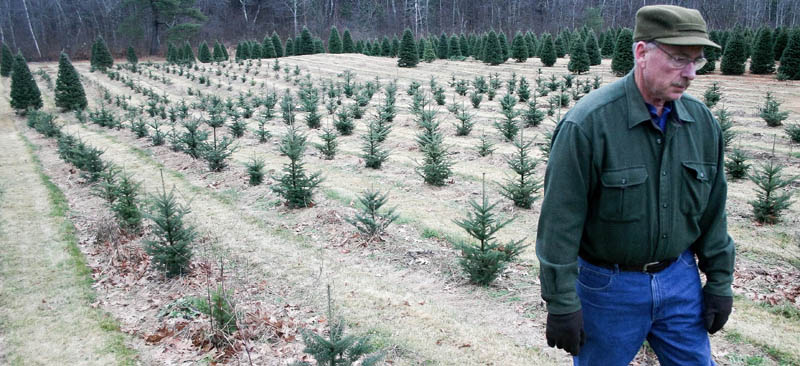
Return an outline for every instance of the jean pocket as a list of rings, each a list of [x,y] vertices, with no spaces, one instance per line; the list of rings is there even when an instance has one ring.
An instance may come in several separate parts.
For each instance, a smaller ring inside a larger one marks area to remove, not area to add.
[[[644,215],[646,200],[645,201],[646,188],[645,183],[648,177],[647,171],[645,167],[633,167],[621,169],[604,171],[601,176],[601,189],[598,206],[598,215],[604,220],[616,222],[630,222],[640,220]]]
[[[681,210],[683,214],[694,216],[701,214],[705,211],[711,189],[712,177],[716,176],[716,163],[682,162],[683,168],[683,192],[681,196]]]
[[[603,290],[609,287],[613,281],[614,274],[605,273],[588,268],[584,266],[579,267],[578,284],[584,288],[590,290]]]
[[[679,261],[684,265],[688,267],[694,267],[697,265],[695,257],[693,253],[691,252],[684,252],[679,256],[678,261]]]

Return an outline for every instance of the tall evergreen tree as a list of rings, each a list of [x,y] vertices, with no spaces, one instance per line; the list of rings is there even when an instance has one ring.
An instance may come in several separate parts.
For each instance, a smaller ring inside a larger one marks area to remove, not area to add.
[[[566,43],[564,37],[562,37],[563,31],[562,33],[556,36],[554,42],[554,48],[556,55],[557,58],[562,58],[566,55],[567,51],[567,49],[565,43]]]
[[[391,43],[388,37],[384,36],[382,39],[380,46],[380,56],[386,57],[390,57],[391,55]]]
[[[11,51],[4,42],[2,45],[2,50],[0,54],[0,76],[5,77],[10,77],[14,62],[14,58]]]
[[[448,56],[451,57],[457,57],[462,56],[461,51],[459,39],[457,35],[453,34],[450,38],[448,42]]]
[[[342,41],[339,34],[338,30],[335,26],[331,26],[328,42],[328,53],[337,54],[342,53]]]
[[[512,56],[517,62],[521,63],[526,61],[529,56],[529,52],[525,38],[521,32],[517,32],[513,39],[512,46]]]
[[[497,34],[492,29],[488,35],[485,49],[484,62],[488,63],[491,65],[498,65],[503,63],[503,59],[501,47]]]
[[[166,55],[166,59],[167,63],[172,64],[178,63],[177,62],[177,50],[172,42],[169,42],[168,45]]]
[[[780,27],[775,30],[774,36],[774,46],[773,44],[774,60],[779,61],[788,42],[789,34],[790,33],[786,28]]]
[[[126,57],[129,64],[134,65],[138,64],[138,58],[136,54],[135,49],[131,46],[129,46],[126,53]]]
[[[26,61],[19,51],[14,62],[11,76],[10,105],[15,109],[17,113],[24,114],[30,108],[38,110],[42,107],[41,93],[27,65]]]
[[[303,27],[303,30],[301,31],[300,42],[299,44],[295,44],[295,49],[296,47],[295,54],[298,55],[308,55],[314,53],[314,40],[312,35],[310,31],[307,27]]]
[[[345,53],[355,53],[356,51],[355,45],[352,38],[350,31],[346,28],[343,34],[342,45],[342,52]]]
[[[391,46],[391,57],[398,57],[399,50],[400,46],[400,42],[396,34],[392,37]]]
[[[769,74],[775,72],[775,65],[772,38],[772,32],[767,28],[762,28],[759,33],[756,45],[751,58],[750,71],[753,74]]]
[[[102,36],[98,36],[92,48],[92,52],[90,62],[92,69],[97,69],[103,71],[113,66],[113,59],[109,50]]]
[[[282,57],[285,55],[283,46],[280,37],[277,33],[276,31],[273,31],[271,38],[275,51],[276,57]]]
[[[788,41],[780,60],[780,65],[778,69],[778,73],[779,77],[794,80],[800,80],[800,28],[796,28],[792,33]]]
[[[726,75],[740,75],[744,73],[745,69],[745,63],[747,59],[747,51],[744,37],[741,33],[737,35],[732,36],[725,48],[720,66],[722,73]]]
[[[195,63],[196,59],[193,49],[188,41],[184,41],[183,52],[183,62],[188,64],[192,64]]]
[[[79,75],[71,63],[66,53],[62,52],[59,59],[59,67],[55,90],[55,98],[56,106],[62,108],[63,111],[78,110],[86,109],[87,101],[83,87],[81,83]]]
[[[603,45],[601,51],[601,55],[605,58],[609,58],[613,57],[615,50],[615,35],[612,30],[608,30],[604,38]]]
[[[407,28],[403,34],[402,41],[400,46],[398,62],[398,67],[413,67],[417,65],[419,61],[419,59],[415,40],[411,30]]]
[[[294,42],[292,37],[288,37],[286,41],[284,55],[288,57],[288,56],[292,56],[295,55],[295,47]]]
[[[583,42],[578,35],[571,43],[572,47],[570,51],[570,60],[568,64],[568,70],[573,73],[580,74],[584,72],[588,72],[590,67],[589,65],[590,63],[589,57],[585,48],[584,42]]]
[[[541,49],[539,57],[541,62],[547,67],[550,67],[554,65],[557,59],[555,49],[554,43],[552,37],[549,33],[545,33],[542,37],[541,44]]]
[[[277,57],[273,42],[272,42],[271,38],[267,37],[266,36],[262,43],[262,57],[265,58],[272,59],[270,58],[275,58]]]
[[[130,0],[122,2],[122,13],[127,15],[123,22],[134,24],[146,24],[150,27],[149,31],[150,37],[150,56],[156,55],[161,48],[162,28],[166,31],[167,38],[179,41],[188,40],[199,30],[207,19],[200,9],[195,7],[195,0]]]
[[[498,41],[500,45],[500,50],[502,53],[502,61],[505,62],[510,58],[511,54],[508,40],[507,39],[505,32],[499,32],[498,35]]]
[[[701,68],[696,70],[696,75],[702,75],[710,73],[714,71],[716,67],[716,62],[713,58],[709,58],[714,56],[716,51],[715,47],[707,46],[703,46],[703,53],[707,59],[707,63]]]
[[[250,44],[250,58],[253,59],[259,59],[263,58],[262,53],[262,51],[260,43],[255,41],[251,41]]]
[[[633,68],[634,64],[632,51],[633,39],[633,33],[629,28],[625,28],[620,31],[616,41],[616,46],[612,62],[611,69],[618,77],[626,74]]]
[[[601,64],[602,58],[594,31],[590,30],[587,35],[585,42],[585,47],[589,60],[589,65],[593,66]]]
[[[308,175],[305,170],[303,161],[303,157],[306,147],[306,136],[300,133],[294,125],[290,125],[286,135],[282,139],[279,151],[289,158],[289,163],[283,166],[284,175],[279,178],[275,178],[278,182],[271,189],[285,199],[286,203],[289,208],[299,208],[308,207],[313,204],[312,199],[314,190],[322,182],[322,178],[319,172]]]
[[[222,47],[218,41],[216,41],[213,50],[213,61],[217,62],[222,61],[223,61],[223,55],[221,47]]]
[[[437,55],[439,59],[447,59],[449,55],[448,54],[448,39],[445,33],[443,31],[439,38],[439,42],[437,46]]]
[[[470,55],[469,42],[466,36],[462,33],[459,37],[459,42],[460,52],[462,56],[467,57]]]
[[[424,50],[422,58],[425,62],[429,63],[433,62],[436,58],[435,52],[433,46],[431,42],[423,39],[424,43]]]
[[[212,56],[209,48],[207,43],[204,40],[199,47],[198,52],[198,60],[202,63],[208,63],[212,61]]]

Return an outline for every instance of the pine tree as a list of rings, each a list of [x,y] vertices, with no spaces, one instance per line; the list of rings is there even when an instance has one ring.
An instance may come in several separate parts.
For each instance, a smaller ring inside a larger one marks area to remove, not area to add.
[[[462,56],[467,57],[470,55],[469,42],[466,36],[462,33],[459,37],[459,42],[460,52]]]
[[[562,58],[566,55],[567,51],[567,47],[565,44],[566,42],[563,36],[563,32],[561,33],[555,37],[554,42],[554,47],[555,53],[557,58]]]
[[[441,35],[440,35],[436,51],[437,51],[437,55],[439,59],[446,59],[449,57],[448,52],[449,47],[448,46],[448,40],[447,36],[443,31]]]
[[[521,132],[518,138],[514,140],[513,144],[516,149],[516,153],[506,158],[507,163],[515,174],[513,178],[508,178],[506,184],[501,186],[501,195],[513,201],[515,206],[526,209],[530,209],[533,203],[537,198],[536,193],[541,189],[542,185],[541,180],[535,177],[535,170],[539,161],[530,156],[530,150],[533,140],[525,141]]]
[[[458,36],[454,34],[452,35],[451,35],[448,41],[448,56],[449,58],[458,57],[462,56],[461,51],[459,40]]]
[[[472,282],[476,284],[486,286],[493,282],[508,263],[515,260],[528,245],[523,245],[523,240],[513,241],[503,244],[499,243],[495,238],[495,234],[501,229],[513,221],[513,219],[505,220],[498,220],[493,212],[497,203],[489,204],[484,175],[482,193],[482,200],[480,204],[472,199],[469,203],[472,208],[465,219],[455,220],[455,224],[467,231],[477,242],[460,242],[455,244],[456,249],[460,250],[462,255],[460,263]]]
[[[422,40],[424,41],[424,50],[422,58],[425,62],[429,63],[433,62],[436,58],[436,57],[433,46],[430,41],[426,40]]]
[[[400,46],[400,41],[397,36],[398,35],[394,35],[392,38],[391,43],[391,57],[398,57]]]
[[[499,32],[498,35],[498,41],[500,45],[500,49],[502,53],[502,59],[503,63],[507,61],[510,58],[511,54],[510,49],[510,45],[507,39],[505,32]]]
[[[260,43],[255,41],[251,41],[250,44],[250,58],[253,59],[259,59],[263,58],[261,45]]]
[[[380,56],[386,57],[390,57],[391,55],[391,43],[388,37],[384,36],[382,39],[380,46]]]
[[[488,35],[484,59],[484,62],[494,66],[503,63],[503,57],[500,43],[497,34],[492,29]]]
[[[553,42],[552,37],[549,33],[545,33],[542,38],[541,45],[541,49],[539,57],[541,62],[547,67],[550,67],[554,65],[557,59]]]
[[[42,107],[41,93],[27,65],[26,61],[19,51],[14,61],[11,77],[10,106],[15,109],[17,113],[24,115],[29,108],[37,110]]]
[[[121,172],[118,177],[115,189],[116,199],[111,204],[111,208],[122,229],[134,233],[140,230],[143,216],[140,207],[141,203],[139,197],[141,182],[134,181],[133,174]]]
[[[300,43],[295,45],[296,50],[295,51],[295,55],[305,55],[314,54],[314,40],[312,35],[309,29],[304,26],[300,37]]]
[[[597,39],[593,30],[589,32],[585,41],[585,46],[589,59],[589,65],[592,66],[600,65],[602,61],[602,57],[600,52]]]
[[[56,106],[62,108],[62,111],[79,110],[85,109],[87,105],[87,101],[83,87],[81,83],[79,75],[71,63],[67,55],[62,52],[59,59],[59,67],[55,90],[55,98]]]
[[[721,72],[726,75],[740,75],[744,73],[745,69],[745,63],[747,59],[747,53],[745,41],[742,34],[737,34],[732,36],[726,45],[725,48],[720,66]]]
[[[701,68],[696,70],[696,75],[702,75],[710,73],[714,71],[716,67],[716,62],[715,58],[717,51],[715,47],[707,46],[703,46],[703,53],[707,59],[706,64]]]
[[[191,46],[187,40],[184,44],[182,54],[183,56],[181,61],[184,63],[191,64],[195,63],[196,60],[194,52]]]
[[[309,207],[313,205],[312,199],[314,190],[322,181],[321,174],[317,172],[310,175],[306,174],[304,164],[302,160],[306,147],[306,136],[300,133],[294,125],[290,125],[286,135],[282,139],[279,150],[289,158],[289,163],[284,165],[283,170],[284,174],[281,178],[276,178],[277,184],[271,189],[285,199],[288,208],[296,208]]]
[[[616,46],[611,66],[612,70],[617,76],[621,76],[627,74],[634,66],[632,50],[633,40],[633,35],[631,29],[625,28],[620,31],[615,44]]]
[[[203,42],[202,42],[198,50],[198,60],[202,63],[208,63],[212,61],[212,55],[207,43],[205,41]]]
[[[167,63],[172,64],[176,64],[178,60],[177,54],[177,50],[173,43],[169,41],[167,48],[166,56],[165,56]]]
[[[570,60],[568,64],[568,70],[573,73],[580,74],[584,72],[588,72],[590,67],[589,65],[590,61],[584,43],[581,39],[577,38],[572,41],[572,47],[570,51]]]
[[[149,211],[144,216],[154,222],[152,233],[155,238],[151,240],[145,240],[144,245],[146,251],[152,258],[151,260],[154,268],[160,271],[164,271],[167,277],[173,277],[189,273],[192,254],[192,244],[197,235],[193,226],[183,224],[184,216],[191,212],[189,207],[178,203],[174,188],[167,194],[162,178],[162,191],[155,196]]]
[[[748,202],[753,208],[754,217],[757,222],[764,224],[774,224],[780,221],[781,212],[790,206],[792,202],[790,200],[792,193],[791,191],[780,192],[785,188],[791,186],[798,177],[791,177],[785,178],[781,174],[783,167],[770,159],[767,163],[763,165],[756,173],[749,176],[750,180],[757,185],[756,199]]]
[[[708,89],[704,92],[703,97],[704,104],[709,108],[713,108],[721,98],[720,88],[719,87],[719,83],[715,81],[710,85]]]
[[[265,38],[262,42],[262,57],[265,58],[269,59],[276,58],[277,56],[275,48],[271,38],[267,37],[265,37]]]
[[[605,58],[609,58],[613,57],[616,48],[615,43],[615,35],[612,30],[609,29],[605,35],[601,51],[601,55]]]
[[[529,51],[524,37],[521,32],[517,32],[513,39],[512,46],[512,56],[517,62],[521,63],[526,61],[529,56]]]
[[[741,179],[747,176],[750,166],[747,162],[748,158],[746,154],[739,149],[735,148],[732,153],[728,157],[728,159],[725,163],[725,169],[731,181]]]
[[[800,80],[800,28],[796,28],[791,34],[780,60],[780,65],[778,69],[778,77],[791,80]]]
[[[284,55],[288,57],[288,56],[292,56],[295,55],[295,47],[293,39],[294,38],[288,37],[286,41]]]
[[[356,52],[355,46],[350,32],[349,29],[346,28],[343,34],[342,47],[342,52],[345,53],[352,53]]]
[[[339,34],[338,30],[336,26],[332,26],[330,32],[328,42],[328,53],[337,54],[342,53],[342,41]]]
[[[313,43],[313,49],[314,49],[313,53],[316,54],[325,53],[325,47],[321,38],[315,37]]]
[[[390,208],[385,212],[381,212],[381,208],[385,205],[388,200],[388,193],[382,194],[377,190],[371,189],[363,192],[358,199],[358,201],[362,209],[362,213],[358,213],[352,218],[346,218],[346,221],[353,225],[359,232],[371,238],[382,234],[389,225],[396,220],[399,216],[395,214],[395,208]]]
[[[414,67],[419,63],[418,53],[416,47],[416,43],[413,35],[410,29],[406,28],[403,34],[402,41],[400,46],[398,62],[398,67]]]
[[[435,186],[443,186],[452,173],[451,167],[452,163],[448,156],[448,149],[444,146],[443,137],[439,127],[439,123],[434,119],[435,111],[422,115],[427,117],[418,122],[423,129],[421,133],[417,135],[417,142],[424,155],[424,159],[422,164],[416,168],[416,172],[422,177],[425,183]]]
[[[376,366],[383,357],[381,352],[369,355],[375,351],[375,347],[371,345],[368,337],[359,337],[352,335],[345,336],[345,323],[343,319],[334,317],[332,306],[330,284],[327,288],[328,308],[328,339],[308,330],[301,331],[302,336],[305,347],[303,352],[311,355],[316,361],[315,366],[349,366],[357,363],[362,366]],[[310,362],[301,361],[291,365],[293,366],[313,366]]]
[[[212,56],[214,61],[216,62],[223,61],[223,56],[220,43],[217,41],[214,46],[213,50],[213,54]]]
[[[737,133],[732,128],[734,125],[734,123],[728,112],[726,108],[722,107],[724,108],[717,109],[714,114],[718,123],[719,123],[722,134],[724,148],[728,149],[731,143],[735,137]]]
[[[775,61],[779,61],[785,49],[788,42],[790,32],[783,28],[784,27],[780,27],[775,30],[774,36],[774,43],[773,47],[774,59]]]
[[[750,71],[753,74],[770,74],[775,71],[774,50],[773,52],[772,32],[767,28],[762,28],[758,36],[758,39],[751,58]]]
[[[129,46],[126,53],[126,56],[128,63],[134,66],[138,63],[138,58],[136,54],[135,49],[131,46]]]
[[[95,69],[103,71],[113,66],[113,59],[109,50],[102,36],[98,36],[92,48],[91,63],[90,63],[93,70]]]
[[[766,94],[764,107],[759,108],[760,116],[764,119],[768,126],[772,127],[776,127],[782,125],[782,121],[788,118],[789,112],[787,111],[780,111],[780,107],[781,103],[776,100],[772,95],[772,93],[768,91]]]
[[[0,54],[0,76],[5,77],[9,77],[13,68],[14,61],[14,57],[12,53],[8,47],[4,42],[2,45],[2,50]]]
[[[323,155],[324,159],[328,160],[332,160],[335,156],[338,146],[336,131],[328,127],[322,129],[323,133],[319,135],[320,139],[324,142],[321,144],[315,144],[315,146]]]
[[[276,57],[281,57],[285,56],[284,50],[280,37],[277,33],[276,31],[273,31],[271,38],[272,43],[275,50]]]

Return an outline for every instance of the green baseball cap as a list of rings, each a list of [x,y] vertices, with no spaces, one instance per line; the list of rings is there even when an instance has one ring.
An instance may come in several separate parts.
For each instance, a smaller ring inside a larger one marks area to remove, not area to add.
[[[708,46],[722,48],[717,44],[711,41],[708,36],[706,23],[698,10],[669,5],[654,5],[641,7],[637,12],[634,33],[634,42],[643,41],[656,41],[663,44],[682,46]]]

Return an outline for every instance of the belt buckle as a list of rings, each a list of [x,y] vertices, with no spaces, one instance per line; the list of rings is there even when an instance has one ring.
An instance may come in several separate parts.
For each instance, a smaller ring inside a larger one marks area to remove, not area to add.
[[[642,269],[642,272],[646,273],[650,273],[648,271],[648,267],[657,265],[661,263],[661,261],[657,261],[655,262],[651,262],[644,265]]]

